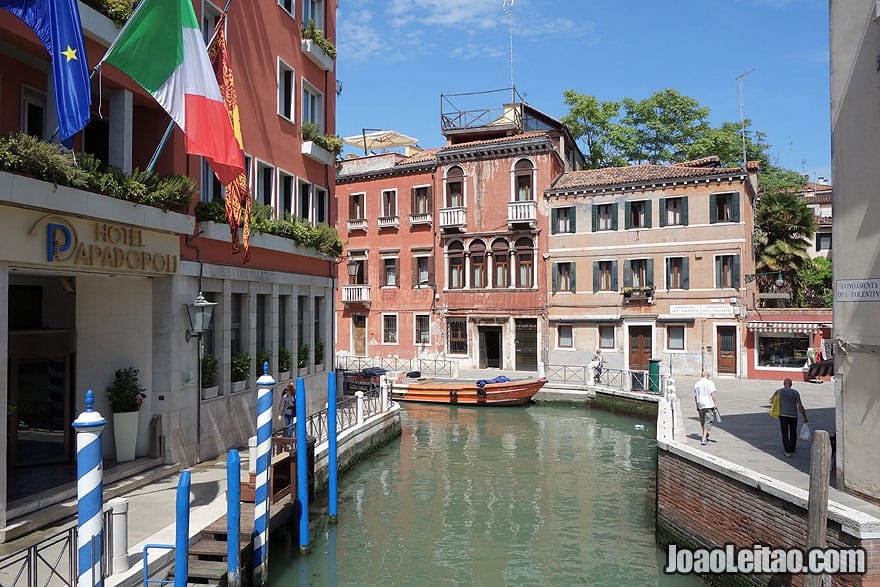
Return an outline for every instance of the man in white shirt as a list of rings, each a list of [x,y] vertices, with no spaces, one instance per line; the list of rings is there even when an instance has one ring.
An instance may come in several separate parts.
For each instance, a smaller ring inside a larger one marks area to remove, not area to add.
[[[702,434],[701,437],[701,445],[706,445],[714,418],[713,410],[717,407],[716,394],[716,385],[710,380],[708,371],[702,371],[702,378],[694,385],[694,396],[697,409],[699,414]]]

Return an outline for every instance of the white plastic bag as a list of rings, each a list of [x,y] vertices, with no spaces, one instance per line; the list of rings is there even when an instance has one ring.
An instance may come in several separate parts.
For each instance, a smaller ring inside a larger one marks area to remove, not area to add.
[[[799,436],[800,441],[809,441],[811,437],[811,432],[809,427],[807,423],[803,423],[800,429]]]

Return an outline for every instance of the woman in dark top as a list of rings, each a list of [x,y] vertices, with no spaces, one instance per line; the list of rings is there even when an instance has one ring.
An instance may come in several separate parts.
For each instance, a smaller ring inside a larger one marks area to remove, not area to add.
[[[786,456],[790,458],[795,451],[798,438],[797,426],[798,422],[797,414],[799,410],[805,424],[808,420],[805,409],[801,401],[799,392],[792,388],[792,382],[790,378],[786,378],[783,383],[783,388],[778,389],[770,398],[771,405],[778,394],[779,398],[780,412],[779,418],[783,444],[784,449]]]
[[[293,437],[293,425],[295,414],[295,385],[291,381],[284,389],[278,405],[278,419],[284,419],[285,425],[285,435],[288,437]]]

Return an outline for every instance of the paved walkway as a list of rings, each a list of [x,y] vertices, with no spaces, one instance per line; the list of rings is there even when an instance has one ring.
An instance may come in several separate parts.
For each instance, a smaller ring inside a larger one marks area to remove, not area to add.
[[[811,445],[799,440],[796,452],[789,459],[784,454],[778,420],[769,415],[769,399],[775,390],[782,386],[782,381],[772,381],[712,378],[718,390],[717,397],[722,422],[713,427],[708,445],[701,446],[699,419],[693,399],[693,387],[698,378],[678,377],[675,381],[689,445],[721,458],[808,491]],[[827,430],[831,436],[835,434],[835,403],[833,382],[817,383],[795,382],[792,387],[799,391],[808,417],[811,430]],[[835,489],[834,471],[829,499],[880,518],[880,506],[871,503]]]

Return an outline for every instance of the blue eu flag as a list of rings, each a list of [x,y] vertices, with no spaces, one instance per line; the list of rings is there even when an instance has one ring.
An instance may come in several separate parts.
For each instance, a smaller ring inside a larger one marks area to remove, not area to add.
[[[17,17],[33,30],[51,56],[54,85],[54,93],[57,110],[60,139],[65,142],[85,127],[90,118],[91,93],[87,62],[79,14],[76,0],[0,0],[0,8],[4,8]]]

